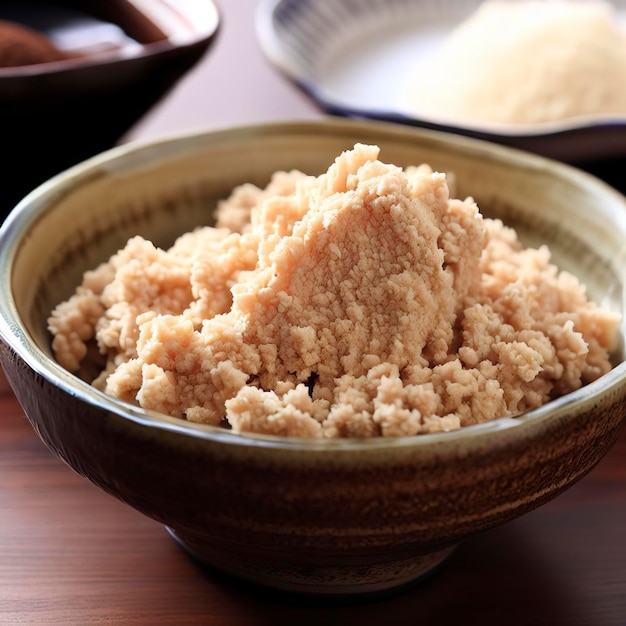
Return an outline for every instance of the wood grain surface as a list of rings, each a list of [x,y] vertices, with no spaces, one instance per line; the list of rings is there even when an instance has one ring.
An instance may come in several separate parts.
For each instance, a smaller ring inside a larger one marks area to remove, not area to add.
[[[308,598],[281,595],[245,585],[200,567],[172,540],[161,525],[145,517],[101,491],[68,468],[42,445],[10,391],[0,395],[0,625],[60,624],[69,625],[106,624],[207,624],[225,626],[277,624],[415,624],[613,626],[626,625],[626,542],[622,539],[626,522],[626,432],[605,459],[585,478],[549,504],[511,523],[465,541],[435,577],[398,595],[365,603],[339,605]]]
[[[520,519],[465,541],[435,577],[396,596],[349,604],[328,603],[315,599],[280,595],[242,584],[200,567],[186,555],[159,524],[130,509],[74,473],[45,448],[26,419],[10,390],[0,392],[0,625],[58,624],[84,626],[92,624],[149,625],[209,624],[215,626],[277,625],[345,625],[415,624],[503,626],[626,626],[626,432],[605,459],[587,476],[558,498]],[[265,61],[255,39],[253,24],[255,5],[247,0],[228,0],[220,3],[223,25],[214,48],[188,76],[134,128],[124,141],[144,140],[175,133],[268,120],[312,118],[321,114],[315,105]],[[623,161],[585,164],[586,168],[626,191]]]

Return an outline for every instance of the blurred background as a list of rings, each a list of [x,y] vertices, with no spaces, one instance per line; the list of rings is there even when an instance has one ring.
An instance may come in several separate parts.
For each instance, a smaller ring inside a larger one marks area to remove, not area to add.
[[[391,67],[419,66],[420,55],[433,54],[433,40],[441,46],[458,25],[469,18],[481,2],[448,2],[443,13],[436,2],[401,0],[386,2],[311,0],[233,0],[213,2],[205,0],[71,0],[6,2],[0,1],[0,21],[35,30],[53,44],[62,58],[18,65],[5,51],[16,48],[16,33],[0,29],[0,125],[6,157],[3,191],[0,195],[0,211],[4,216],[24,194],[51,176],[80,161],[120,143],[149,140],[173,134],[272,120],[311,118],[326,114],[372,117],[451,131],[521,147],[576,164],[624,191],[624,167],[626,163],[626,111],[607,120],[561,127],[554,132],[520,132],[516,129],[491,130],[453,122],[440,123],[423,116],[399,113],[388,84],[382,84]],[[622,29],[626,3],[620,0],[610,4]],[[30,55],[51,54],[30,42]],[[405,70],[395,82],[411,78]]]

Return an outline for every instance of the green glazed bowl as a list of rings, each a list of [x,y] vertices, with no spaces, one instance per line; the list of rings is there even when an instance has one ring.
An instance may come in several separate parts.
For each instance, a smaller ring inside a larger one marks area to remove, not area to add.
[[[525,244],[549,244],[555,262],[587,283],[591,299],[623,314],[626,276],[626,201],[616,191],[582,171],[536,156],[465,138],[385,123],[332,118],[306,122],[289,122],[228,129],[115,148],[56,176],[25,197],[0,230],[0,359],[8,381],[38,435],[55,454],[98,487],[164,525],[187,550],[203,562],[242,579],[284,590],[321,594],[361,594],[398,589],[434,571],[466,536],[508,522],[554,498],[590,471],[613,445],[623,425],[626,403],[626,365],[621,347],[613,369],[594,383],[526,414],[446,433],[393,439],[347,440],[307,440],[236,434],[222,429],[183,422],[107,397],[59,366],[52,357],[46,320],[54,305],[72,294],[84,271],[109,258],[132,235],[141,234],[163,247],[198,224],[210,224],[215,203],[243,181],[265,186],[274,171],[296,168],[311,174],[322,173],[340,152],[359,142],[379,144],[382,160],[402,166],[427,162],[436,169],[454,172],[459,197],[472,194],[485,214],[515,227]]]

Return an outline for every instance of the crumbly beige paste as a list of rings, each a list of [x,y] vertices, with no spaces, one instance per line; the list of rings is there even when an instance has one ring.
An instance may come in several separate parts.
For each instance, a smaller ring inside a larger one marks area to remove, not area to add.
[[[614,6],[601,0],[525,0],[519,1],[487,0],[445,39],[440,50],[427,63],[416,68],[415,74],[408,77],[402,97],[408,108],[418,114],[465,123],[491,123],[509,125],[531,125],[599,115],[626,116],[626,33],[618,24]]]
[[[548,248],[524,249],[513,231],[497,221],[482,217],[473,199],[450,199],[446,176],[425,166],[404,169],[379,161],[379,147],[359,144],[341,154],[324,174],[315,178],[296,171],[276,173],[266,189],[244,184],[219,206],[217,224],[184,235],[167,251],[138,236],[99,268],[86,273],[74,296],[54,309],[48,321],[56,357],[67,370],[78,371],[93,339],[108,363],[93,384],[112,396],[183,419],[230,427],[233,431],[309,437],[397,436],[449,430],[529,410],[595,379],[610,369],[609,354],[615,345],[620,317],[589,302],[578,279],[551,264]]]

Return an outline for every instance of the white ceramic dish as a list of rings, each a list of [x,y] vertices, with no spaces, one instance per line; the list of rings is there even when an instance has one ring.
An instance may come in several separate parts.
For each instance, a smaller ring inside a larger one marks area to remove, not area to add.
[[[481,2],[477,0],[261,0],[256,17],[257,33],[261,47],[269,59],[329,112],[347,116],[387,120],[453,132],[511,145],[570,162],[626,155],[626,117],[619,118],[603,116],[523,128],[458,125],[430,118],[419,118],[407,111],[398,86],[418,61],[423,62],[433,55],[451,29],[470,15]],[[619,22],[626,28],[626,0],[613,0]]]

